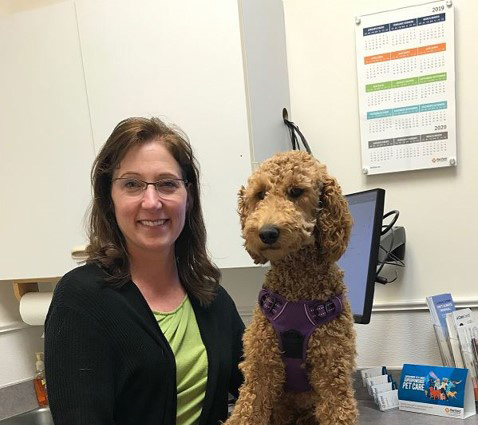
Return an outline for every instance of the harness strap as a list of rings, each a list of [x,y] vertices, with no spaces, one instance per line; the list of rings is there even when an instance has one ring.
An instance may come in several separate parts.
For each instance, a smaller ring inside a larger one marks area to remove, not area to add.
[[[285,389],[294,392],[310,391],[310,386],[306,369],[307,344],[310,336],[317,327],[334,319],[343,311],[342,295],[332,297],[324,302],[316,300],[312,301],[290,301],[278,294],[263,287],[259,294],[259,305],[263,313],[272,325],[278,337],[286,372],[286,380]]]

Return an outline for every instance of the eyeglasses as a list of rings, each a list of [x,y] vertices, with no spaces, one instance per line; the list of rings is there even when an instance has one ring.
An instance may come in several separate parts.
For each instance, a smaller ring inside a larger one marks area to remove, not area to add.
[[[189,182],[185,179],[179,179],[167,178],[152,182],[147,182],[139,179],[127,177],[121,177],[113,179],[113,183],[118,182],[119,188],[125,195],[133,197],[142,195],[146,190],[149,185],[153,185],[155,188],[159,196],[163,198],[172,198],[178,195],[183,187],[185,187]]]

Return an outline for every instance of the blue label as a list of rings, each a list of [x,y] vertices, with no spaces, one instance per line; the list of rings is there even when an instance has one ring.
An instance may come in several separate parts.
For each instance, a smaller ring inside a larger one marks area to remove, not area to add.
[[[447,107],[447,101],[440,101],[442,102],[437,102],[433,103],[425,104],[420,105],[420,112],[425,112],[443,109],[446,109]]]
[[[418,113],[419,111],[419,105],[415,105],[413,106],[409,106],[397,108],[393,109],[393,115],[397,116],[400,115],[415,113]]]
[[[375,119],[380,118],[389,117],[393,116],[393,113],[391,109],[385,109],[387,110],[383,110],[367,112],[367,119]]]
[[[465,387],[468,371],[468,369],[434,366],[408,364],[404,364],[402,370],[398,392],[398,396],[400,400],[404,400],[432,404],[450,406],[464,408]]]
[[[364,28],[363,31],[363,35],[365,36],[377,34],[387,32],[389,31],[389,24],[385,24],[381,25],[372,27]]]
[[[441,13],[441,14],[432,15],[418,18],[418,24],[419,26],[422,25],[430,24],[438,22],[445,21],[445,13]]]
[[[417,26],[417,20],[415,17],[414,19],[410,19],[402,21],[396,22],[390,24],[390,30],[392,31],[397,30],[404,29]]]

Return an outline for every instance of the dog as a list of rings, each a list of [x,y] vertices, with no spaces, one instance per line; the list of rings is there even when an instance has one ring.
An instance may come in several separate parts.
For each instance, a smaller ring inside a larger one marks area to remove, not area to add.
[[[336,180],[327,173],[327,168],[312,156],[302,151],[291,151],[278,154],[262,163],[239,192],[239,213],[245,248],[255,262],[263,264],[269,261],[271,266],[266,275],[265,282],[251,321],[244,334],[244,360],[239,364],[245,378],[238,399],[226,425],[285,425],[291,424],[350,425],[357,424],[358,412],[353,389],[352,373],[355,369],[355,335],[351,310],[346,298],[342,272],[335,263],[346,249],[352,226],[352,218],[346,201]],[[288,329],[288,319],[276,331],[274,320],[280,321],[286,308],[297,309],[291,313],[296,318],[300,316],[308,328],[300,332],[295,328]]]

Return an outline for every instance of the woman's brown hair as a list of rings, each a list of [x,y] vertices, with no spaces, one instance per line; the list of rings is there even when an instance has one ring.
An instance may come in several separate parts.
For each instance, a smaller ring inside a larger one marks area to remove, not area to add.
[[[91,173],[91,180],[94,196],[90,213],[88,226],[89,244],[87,248],[88,262],[98,262],[110,275],[109,283],[119,288],[131,279],[128,254],[124,237],[116,221],[111,193],[112,175],[126,154],[133,146],[158,139],[168,150],[181,167],[183,178],[189,183],[188,192],[188,205],[184,227],[175,244],[175,251],[179,277],[187,292],[194,296],[204,305],[208,305],[212,300],[221,275],[219,269],[210,261],[206,249],[206,233],[200,201],[199,178],[199,168],[187,137],[180,130],[167,125],[159,119],[154,117],[149,119],[133,117],[123,120],[117,125],[94,161]]]

